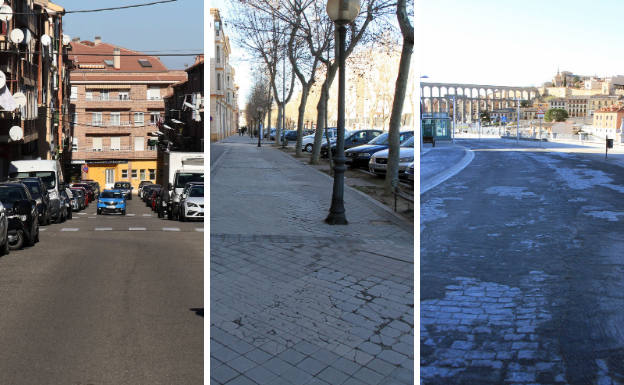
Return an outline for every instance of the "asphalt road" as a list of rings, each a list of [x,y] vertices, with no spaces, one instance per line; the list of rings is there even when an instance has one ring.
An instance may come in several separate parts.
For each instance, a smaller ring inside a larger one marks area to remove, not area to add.
[[[128,204],[127,215],[95,216],[95,204],[75,215],[73,220],[41,228],[40,242],[31,248],[12,252],[0,258],[0,384],[203,384],[203,222],[183,223],[160,219],[135,196]]]
[[[611,384],[624,382],[624,264],[623,217],[624,169],[596,155],[582,153],[543,151],[535,147],[519,150],[515,143],[490,140],[460,140],[461,144],[476,151],[474,161],[460,173],[421,196],[421,375],[423,384],[498,384],[502,383],[583,384]]]

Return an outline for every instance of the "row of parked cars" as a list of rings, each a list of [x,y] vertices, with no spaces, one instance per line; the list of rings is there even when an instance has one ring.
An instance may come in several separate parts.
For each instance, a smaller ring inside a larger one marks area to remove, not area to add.
[[[171,187],[151,183],[153,182],[142,182],[139,186],[138,196],[144,201],[147,206],[157,213],[159,218],[166,218],[172,220],[177,220],[182,222],[194,220],[204,220],[204,182],[190,182],[186,183],[180,198],[179,203],[175,203],[170,199],[163,199],[162,189]]]

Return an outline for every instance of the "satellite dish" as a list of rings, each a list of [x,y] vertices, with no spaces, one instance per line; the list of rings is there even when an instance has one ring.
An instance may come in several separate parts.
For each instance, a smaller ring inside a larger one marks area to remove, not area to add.
[[[9,131],[9,136],[12,141],[18,141],[22,139],[23,137],[23,131],[21,127],[19,126],[12,126]]]
[[[13,96],[13,98],[18,107],[20,107],[20,108],[25,106],[27,102],[27,99],[24,93],[20,92],[16,92]]]
[[[0,6],[0,21],[8,22],[12,19],[12,15],[13,13],[12,8],[8,5],[4,4]]]
[[[9,37],[10,37],[11,42],[15,43],[16,44],[21,44],[24,40],[24,34],[22,30],[20,29],[13,29],[10,33]],[[0,12],[2,11],[2,7],[0,7]]]
[[[31,39],[32,39],[32,35],[31,31],[27,28],[21,28],[22,31],[24,35],[24,42],[22,43],[26,44],[30,43]]]
[[[41,44],[46,47],[50,46],[51,42],[51,38],[49,35],[45,34],[41,36]]]
[[[0,72],[0,89],[4,88],[6,85],[6,76],[1,70]]]
[[[63,45],[68,45],[70,43],[71,39],[72,38],[68,35],[64,34],[63,33],[62,38]]]

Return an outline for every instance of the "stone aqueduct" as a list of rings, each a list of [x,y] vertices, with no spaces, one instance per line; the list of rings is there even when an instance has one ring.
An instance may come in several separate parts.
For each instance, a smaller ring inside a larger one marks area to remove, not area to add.
[[[537,87],[519,87],[466,84],[438,83],[431,83],[421,82],[421,109],[423,113],[442,112],[452,113],[453,98],[455,94],[456,120],[463,123],[477,121],[481,111],[486,110],[490,111],[503,108],[515,108],[520,100],[531,101],[539,95]]]

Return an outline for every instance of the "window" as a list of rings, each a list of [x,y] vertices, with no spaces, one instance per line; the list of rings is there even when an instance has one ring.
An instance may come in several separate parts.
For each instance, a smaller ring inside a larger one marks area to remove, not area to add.
[[[72,139],[72,151],[78,151],[78,138],[74,137]]]
[[[93,100],[93,93],[91,91],[87,91],[85,94],[86,100]]]
[[[112,150],[120,150],[120,137],[111,137],[110,140],[111,143],[110,148]]]
[[[147,99],[150,100],[159,100],[161,99],[160,94],[160,88],[158,87],[152,87],[148,86],[147,91]]]
[[[141,169],[140,172],[140,180],[143,181],[145,180],[145,175],[146,177],[145,171],[146,171],[145,169]]]
[[[122,169],[121,171],[122,175],[122,179],[127,179],[128,177],[128,170],[126,169]]]
[[[70,99],[72,100],[76,100],[78,97],[78,87],[72,86],[71,88],[71,92]]]
[[[132,169],[131,174],[133,179],[137,179],[137,171],[136,169]]]
[[[143,67],[152,67],[152,65],[149,60],[145,59],[138,59],[139,64]]]
[[[120,124],[120,112],[111,112],[110,117],[110,125],[113,126],[119,126]]]
[[[100,137],[94,137],[93,140],[93,151],[102,151],[102,138]]]
[[[118,99],[121,100],[130,100],[129,97],[129,92],[125,91],[118,93]]]
[[[78,113],[76,112],[73,113],[73,118],[72,122],[74,123],[78,123]]]
[[[221,58],[220,51],[220,46],[218,45],[216,45],[216,59],[217,63],[220,63],[220,56]]]
[[[109,91],[101,91],[100,94],[100,99],[103,101],[108,101],[109,99]]]
[[[151,151],[155,151],[156,150],[156,146],[155,145],[151,145],[148,143],[150,143],[148,140],[147,150]],[[158,142],[156,141],[158,140],[154,141],[154,143]]]
[[[150,124],[155,125],[157,124],[160,118],[160,112],[150,112]]]
[[[101,126],[102,124],[102,112],[92,112],[92,125],[97,126]]]
[[[135,151],[144,151],[144,137],[135,137],[134,139],[135,147]]]
[[[156,178],[156,174],[155,169],[149,169],[149,179],[151,180],[155,180]]]
[[[217,74],[217,90],[221,90],[221,74]]]
[[[135,112],[134,115],[134,122],[135,126],[140,126],[144,125],[144,113],[142,112]]]

